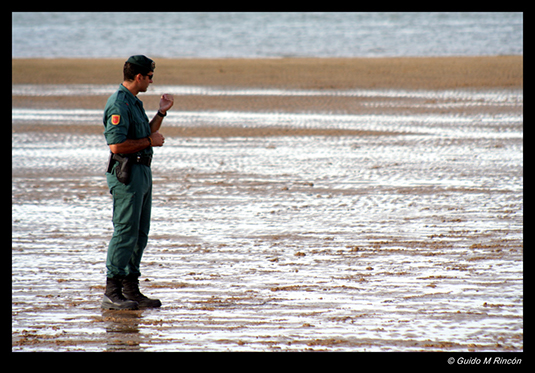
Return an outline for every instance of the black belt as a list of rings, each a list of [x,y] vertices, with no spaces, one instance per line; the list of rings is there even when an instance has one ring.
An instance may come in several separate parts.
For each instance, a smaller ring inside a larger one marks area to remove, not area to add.
[[[132,160],[133,158],[134,163],[141,164],[150,167],[152,160],[152,155],[148,154],[142,154],[144,155],[138,154],[131,156]]]

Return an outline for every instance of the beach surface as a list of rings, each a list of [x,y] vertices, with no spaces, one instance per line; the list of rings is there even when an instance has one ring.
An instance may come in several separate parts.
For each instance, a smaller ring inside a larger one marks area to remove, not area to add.
[[[499,56],[493,57],[392,58],[341,58],[229,59],[157,59],[153,86],[180,86],[310,90],[348,90],[363,89],[392,90],[523,89],[523,56]],[[175,95],[174,111],[216,111],[313,112],[368,114],[398,113],[404,109],[419,113],[431,113],[445,110],[441,107],[420,109],[409,103],[400,102],[399,98],[378,97],[374,98],[378,105],[370,105],[368,97],[256,95]],[[114,84],[119,85],[122,81],[122,67],[125,61],[116,59],[12,59],[12,84],[41,84]],[[12,96],[12,106],[23,108],[70,108],[103,109],[109,95],[33,96]],[[175,136],[235,136],[235,129],[201,125],[187,128],[174,128],[166,132]],[[248,129],[246,136],[304,135],[308,132],[269,127]],[[140,95],[147,111],[157,111],[159,95]],[[101,130],[94,125],[76,130],[95,133]],[[31,125],[16,126],[15,131],[31,130]],[[500,107],[487,107],[489,111],[500,112]],[[67,125],[53,130],[70,130]],[[333,131],[309,134],[337,134]],[[460,110],[470,110],[465,107]]]
[[[152,91],[139,94],[150,119],[156,112],[160,94],[174,91],[175,103],[160,131],[166,138],[166,146],[155,149],[152,229],[142,265],[141,287],[147,295],[162,299],[162,309],[106,313],[99,308],[105,282],[105,255],[112,232],[112,201],[103,175],[108,153],[100,117],[110,91],[122,83],[122,59],[12,59],[12,82],[12,351],[523,351],[523,56],[483,57],[320,59],[157,59]]]
[[[507,88],[522,88],[523,74],[523,56],[497,56],[495,57],[447,57],[381,58],[315,58],[233,59],[156,59],[155,77],[154,84],[181,85],[270,87],[329,89],[363,88],[406,89]],[[104,84],[121,83],[124,60],[116,59],[12,59],[12,84]]]

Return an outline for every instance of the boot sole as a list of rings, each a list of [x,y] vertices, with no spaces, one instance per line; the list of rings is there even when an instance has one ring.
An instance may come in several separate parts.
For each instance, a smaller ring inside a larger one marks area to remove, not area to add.
[[[153,301],[149,302],[145,302],[141,301],[138,306],[140,307],[138,308],[157,308],[161,307],[162,303],[158,301],[158,302]]]
[[[101,308],[108,310],[138,310],[139,308],[137,302],[133,301],[128,301],[124,302],[125,304],[120,305],[122,304],[113,303],[110,299],[105,296],[101,304]]]

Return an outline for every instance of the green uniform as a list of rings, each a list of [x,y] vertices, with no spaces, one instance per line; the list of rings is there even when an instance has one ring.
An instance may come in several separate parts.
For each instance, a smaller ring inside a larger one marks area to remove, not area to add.
[[[114,171],[118,164],[117,162],[110,171],[106,173],[108,186],[113,197],[113,218],[114,232],[109,244],[106,265],[108,278],[140,275],[140,264],[143,252],[147,244],[150,225],[152,194],[152,176],[150,167],[142,164],[133,164],[132,166],[130,182],[126,185],[118,181]],[[151,135],[149,120],[144,110],[142,102],[121,84],[118,90],[108,99],[105,109],[103,121],[105,129],[104,134],[108,145],[121,143],[128,139],[136,139],[145,138]],[[153,155],[152,147],[147,147],[139,152],[140,155]]]

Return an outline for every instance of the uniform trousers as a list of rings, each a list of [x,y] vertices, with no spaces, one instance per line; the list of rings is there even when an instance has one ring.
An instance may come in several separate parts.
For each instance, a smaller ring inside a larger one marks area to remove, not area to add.
[[[144,250],[147,244],[150,225],[152,198],[152,177],[151,168],[141,164],[132,165],[130,182],[126,185],[118,181],[115,175],[114,169],[117,165],[116,163],[111,173],[106,173],[108,186],[113,197],[113,219],[114,233],[109,243],[106,264],[108,278],[120,278],[130,275],[140,277],[140,265]]]

